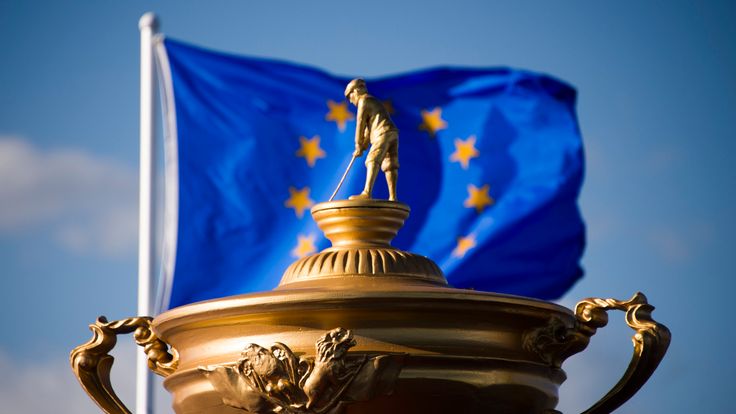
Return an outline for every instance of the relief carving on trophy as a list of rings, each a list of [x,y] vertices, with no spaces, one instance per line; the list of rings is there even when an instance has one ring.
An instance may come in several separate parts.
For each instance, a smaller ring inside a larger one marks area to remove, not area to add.
[[[265,412],[302,414],[311,413],[341,413],[344,403],[367,400],[376,395],[390,393],[398,376],[403,355],[347,355],[348,350],[356,345],[352,332],[342,328],[335,328],[317,339],[315,356],[298,358],[285,344],[277,343],[266,349],[256,344],[249,344],[244,350],[241,358],[235,365],[220,365],[199,368],[221,395],[225,404],[251,412]]]

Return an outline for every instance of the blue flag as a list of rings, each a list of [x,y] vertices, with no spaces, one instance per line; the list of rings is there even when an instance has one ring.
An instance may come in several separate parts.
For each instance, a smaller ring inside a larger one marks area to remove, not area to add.
[[[309,214],[310,206],[328,199],[348,165],[354,148],[355,110],[342,95],[350,78],[335,76],[314,68],[281,62],[220,54],[166,38],[157,45],[167,105],[167,214],[163,307],[173,307],[202,300],[275,288],[290,262],[329,246]],[[442,268],[451,286],[551,299],[560,296],[583,274],[579,263],[585,244],[585,231],[576,200],[583,180],[583,150],[575,112],[575,89],[546,75],[504,68],[486,69],[436,68],[366,81],[369,93],[382,101],[399,129],[399,160],[398,199],[411,206],[411,215],[392,245],[430,257]],[[337,199],[361,192],[365,178],[365,168],[357,161]],[[387,185],[380,174],[373,196],[387,198]]]

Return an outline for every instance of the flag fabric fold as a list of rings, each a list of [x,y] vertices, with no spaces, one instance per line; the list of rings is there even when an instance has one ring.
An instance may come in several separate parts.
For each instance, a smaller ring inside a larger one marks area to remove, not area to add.
[[[167,181],[167,209],[175,219],[167,222],[162,307],[167,308],[217,297],[273,289],[291,261],[330,246],[309,215],[311,205],[328,199],[349,163],[354,147],[355,110],[342,95],[349,78],[331,75],[318,69],[271,60],[240,57],[209,51],[167,38],[158,40],[158,58],[165,91],[167,129]],[[572,87],[545,75],[507,68],[487,69],[435,68],[366,81],[369,93],[382,101],[399,130],[399,169],[398,199],[412,207],[411,215],[393,243],[396,247],[430,257],[442,268],[452,286],[552,299],[560,296],[583,274],[579,262],[585,246],[585,229],[577,204],[584,168],[583,149],[575,112],[576,93]],[[357,161],[337,198],[361,192],[366,170]],[[386,198],[386,183],[380,174],[373,196]]]

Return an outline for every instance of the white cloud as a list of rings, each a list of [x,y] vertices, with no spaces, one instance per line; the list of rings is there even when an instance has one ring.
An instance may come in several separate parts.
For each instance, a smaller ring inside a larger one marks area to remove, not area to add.
[[[4,413],[42,414],[55,412],[100,414],[100,410],[85,393],[73,375],[68,359],[63,355],[55,355],[51,360],[43,360],[20,362],[0,348],[0,372],[4,373],[0,378],[0,405]],[[129,408],[133,410],[135,403],[134,366],[135,353],[143,351],[131,342],[132,338],[121,337],[120,342],[113,352],[115,357],[112,373],[112,383],[117,394]],[[157,380],[155,395],[156,413],[171,413],[170,398]]]
[[[21,139],[0,136],[0,234],[12,235],[40,228],[48,231],[52,239],[63,247],[75,252],[87,252],[115,256],[133,251],[136,245],[137,227],[137,176],[134,169],[117,161],[100,157],[78,149],[67,149],[44,151]]]

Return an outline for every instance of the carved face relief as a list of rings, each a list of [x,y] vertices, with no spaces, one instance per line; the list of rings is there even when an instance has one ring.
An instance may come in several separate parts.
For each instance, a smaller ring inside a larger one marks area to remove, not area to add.
[[[246,347],[242,353],[242,357],[248,362],[243,366],[244,370],[251,370],[259,376],[270,379],[276,377],[283,376],[283,368],[281,362],[275,357],[271,351],[256,344],[251,344]]]
[[[316,343],[317,357],[297,357],[285,344],[277,343],[268,349],[255,344],[247,344],[238,363],[199,367],[215,389],[220,394],[225,405],[255,413],[308,414],[323,414],[340,412],[343,403],[365,401],[376,395],[390,395],[403,364],[404,354],[384,355],[370,355],[366,354],[348,355],[348,350],[356,344],[351,330],[336,328],[324,334]]]

